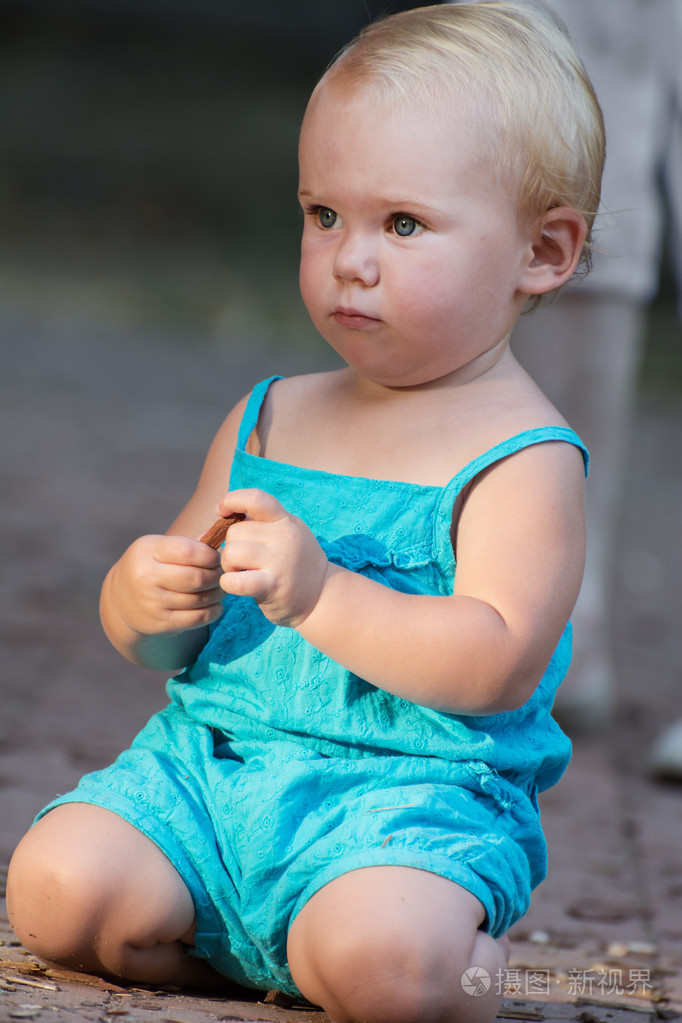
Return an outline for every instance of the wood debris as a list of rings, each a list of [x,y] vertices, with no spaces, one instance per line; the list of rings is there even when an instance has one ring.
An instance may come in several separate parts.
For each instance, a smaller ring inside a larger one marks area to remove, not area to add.
[[[498,1011],[497,1019],[508,1019],[526,1021],[544,1021],[546,1018],[544,1014],[538,1011],[523,1009],[516,1009],[504,1006]]]
[[[11,981],[12,984],[25,986],[52,991],[58,991],[59,989],[56,984],[48,982],[32,980],[24,977],[14,977]]]
[[[119,994],[130,994],[130,989],[122,987],[121,986],[107,981],[100,977],[98,977],[96,985],[99,990]]]
[[[38,973],[46,973],[45,968],[36,963],[21,961],[10,959],[0,959],[0,969],[6,969],[23,973],[31,974]]]

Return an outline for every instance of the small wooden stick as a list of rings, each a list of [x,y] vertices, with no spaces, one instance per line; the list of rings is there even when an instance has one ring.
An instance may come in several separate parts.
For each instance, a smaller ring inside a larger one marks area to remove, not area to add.
[[[235,523],[245,519],[245,515],[241,513],[234,513],[226,517],[218,519],[214,524],[199,540],[213,549],[217,551],[224,540],[229,528]]]

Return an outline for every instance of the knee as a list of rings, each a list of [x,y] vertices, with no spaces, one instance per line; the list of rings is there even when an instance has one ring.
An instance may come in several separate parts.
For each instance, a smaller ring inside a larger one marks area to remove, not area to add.
[[[409,935],[379,934],[353,936],[352,945],[332,950],[327,965],[327,975],[333,985],[337,996],[352,1020],[366,1020],[373,1023],[445,1023],[448,1007],[445,979],[439,972],[432,956],[424,954],[424,950],[409,940]]]
[[[113,812],[86,804],[71,804],[55,808],[32,828],[15,851],[8,876],[8,911],[11,924],[26,947],[41,958],[83,971],[104,972],[137,980],[157,980],[177,967],[183,953],[182,942],[193,933],[194,907],[190,893],[170,861],[153,842]]]
[[[329,933],[308,958],[304,971],[307,975],[296,981],[306,994],[306,985],[317,997],[306,996],[322,1005],[332,1018],[342,1023],[361,1020],[365,1023],[451,1023],[458,1019],[470,1019],[465,1015],[459,1015],[453,1000],[453,976],[462,977],[455,964],[442,962],[437,950],[425,947],[408,934],[395,933],[375,922],[370,931],[361,927]]]
[[[42,959],[81,969],[92,968],[93,963],[90,951],[93,947],[98,921],[107,896],[105,887],[91,863],[86,863],[76,849],[65,857],[63,850],[46,845],[31,830],[18,846],[11,860],[7,881],[7,904],[9,921],[18,938],[27,949]]]

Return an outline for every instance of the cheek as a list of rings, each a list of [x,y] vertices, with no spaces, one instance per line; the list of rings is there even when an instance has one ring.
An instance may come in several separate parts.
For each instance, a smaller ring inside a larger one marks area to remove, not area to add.
[[[409,274],[402,274],[394,279],[392,290],[395,304],[399,305],[403,314],[411,319],[424,318],[433,321],[450,318],[455,310],[460,307],[467,289],[463,274],[453,267],[439,265],[435,267],[411,267]]]
[[[301,256],[299,270],[299,284],[301,296],[308,311],[312,314],[316,296],[319,300],[319,262],[314,259],[309,246],[303,242],[301,248]]]

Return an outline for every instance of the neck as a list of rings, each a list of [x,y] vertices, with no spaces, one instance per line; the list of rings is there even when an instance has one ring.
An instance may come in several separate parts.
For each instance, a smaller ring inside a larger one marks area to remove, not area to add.
[[[371,379],[360,374],[350,367],[345,371],[350,387],[362,398],[377,400],[403,396],[410,394],[430,393],[462,387],[484,379],[493,379],[498,368],[503,369],[513,357],[509,348],[510,334],[466,364],[444,375],[411,384],[395,385]]]

